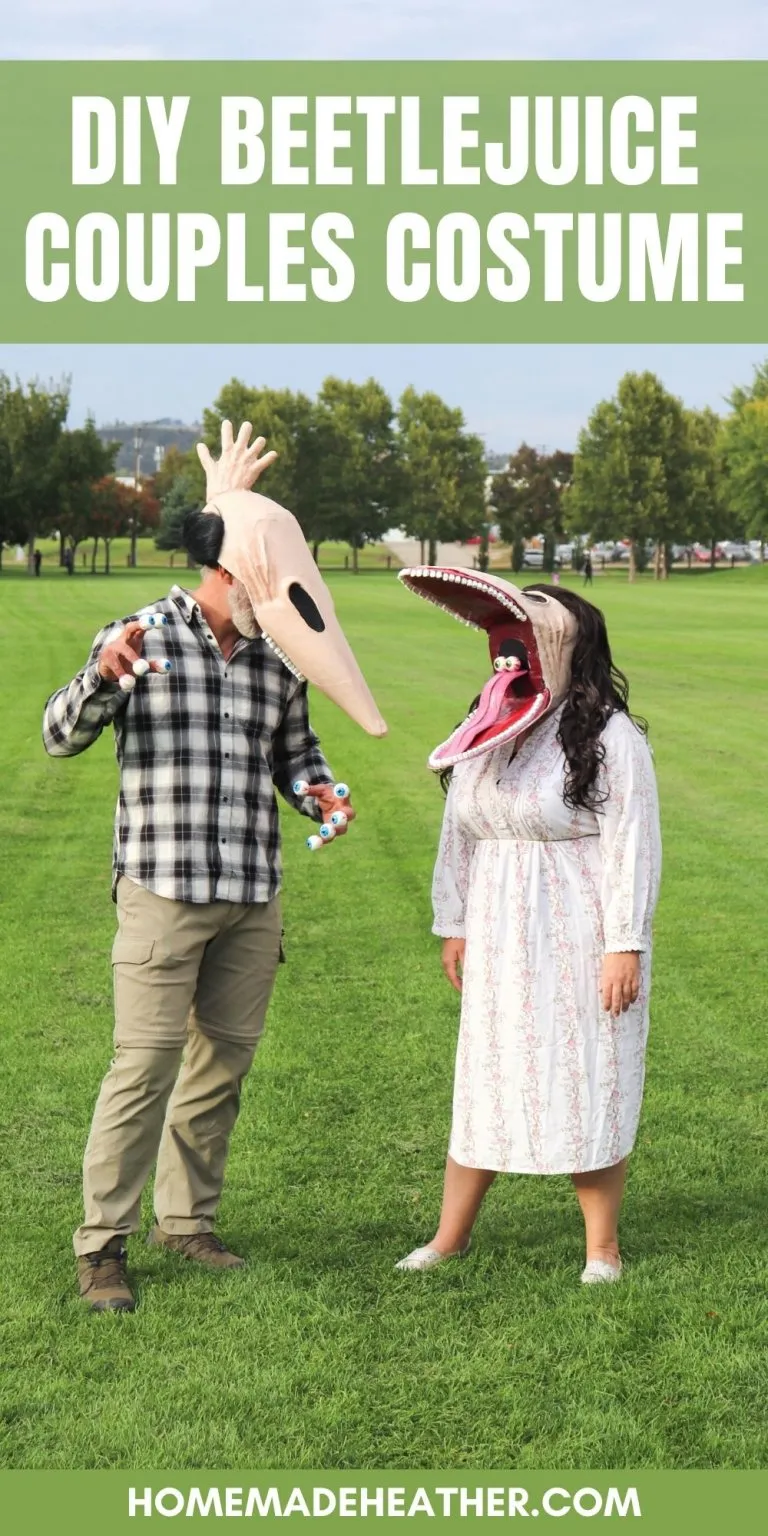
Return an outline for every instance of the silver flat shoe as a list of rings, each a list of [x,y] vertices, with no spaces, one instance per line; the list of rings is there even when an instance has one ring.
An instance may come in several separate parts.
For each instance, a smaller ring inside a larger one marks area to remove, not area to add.
[[[395,1269],[401,1271],[421,1271],[430,1269],[449,1259],[456,1258],[463,1258],[469,1251],[472,1242],[468,1242],[463,1249],[455,1251],[449,1254],[444,1254],[431,1246],[424,1246],[417,1248],[394,1265]]]
[[[588,1285],[618,1282],[622,1275],[622,1264],[620,1260],[617,1266],[599,1259],[593,1259],[588,1261],[581,1275],[581,1283]]]

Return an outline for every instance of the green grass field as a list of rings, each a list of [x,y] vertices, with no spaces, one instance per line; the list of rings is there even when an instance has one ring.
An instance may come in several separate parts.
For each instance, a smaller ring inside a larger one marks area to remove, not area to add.
[[[44,697],[76,672],[100,623],[162,593],[161,572],[81,581],[0,581],[2,953],[3,1153],[2,1464],[19,1467],[228,1468],[599,1468],[768,1467],[768,1169],[766,985],[766,570],[638,582],[596,581],[619,663],[631,674],[633,705],[649,718],[661,786],[666,870],[659,912],[648,1093],[628,1186],[623,1233],[627,1280],[618,1288],[580,1288],[581,1222],[568,1180],[505,1179],[496,1184],[481,1217],[473,1257],[428,1276],[395,1275],[392,1262],[433,1231],[448,1129],[457,1010],[430,933],[429,885],[442,796],[424,765],[428,749],[446,734],[488,673],[482,640],[409,596],[388,576],[331,578],[339,612],[392,730],[384,742],[368,739],[318,696],[313,716],[336,772],[351,781],[360,816],[350,838],[316,858],[304,850],[305,823],[285,817],[287,951],[266,1039],[247,1087],[221,1213],[221,1232],[251,1260],[247,1271],[213,1278],[135,1241],[131,1253],[141,1304],[133,1316],[89,1317],[75,1296],[71,1233],[80,1213],[79,1168],[91,1110],[111,1046],[109,858],[116,775],[110,739],[74,761],[48,761],[39,742]]]

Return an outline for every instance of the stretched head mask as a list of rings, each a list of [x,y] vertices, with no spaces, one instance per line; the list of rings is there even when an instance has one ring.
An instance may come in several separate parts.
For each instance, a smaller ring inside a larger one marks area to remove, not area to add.
[[[254,627],[285,664],[298,677],[317,687],[371,735],[383,736],[387,729],[336,617],[332,597],[320,575],[296,518],[287,509],[249,489],[275,454],[258,457],[265,444],[262,438],[249,447],[251,425],[244,423],[235,442],[230,423],[222,423],[222,455],[214,462],[204,444],[197,449],[207,477],[207,501],[204,510],[188,514],[185,523],[185,545],[201,566],[220,566],[237,581],[253,613]]]
[[[511,741],[559,705],[567,694],[578,625],[568,608],[546,594],[522,590],[493,575],[452,568],[422,567],[402,569],[397,575],[407,588],[471,627],[487,631],[493,671],[472,714],[430,755],[429,765],[440,771]]]

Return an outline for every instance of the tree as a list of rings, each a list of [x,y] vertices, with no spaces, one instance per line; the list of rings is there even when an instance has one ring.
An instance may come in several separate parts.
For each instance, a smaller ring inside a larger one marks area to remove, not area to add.
[[[726,473],[726,491],[732,511],[741,517],[747,535],[760,541],[762,560],[768,535],[768,396],[746,398],[724,422],[721,441]]]
[[[236,434],[243,421],[251,421],[255,435],[266,437],[268,449],[277,451],[278,457],[256,489],[290,510],[300,523],[306,539],[313,546],[316,560],[320,545],[327,535],[319,511],[316,489],[318,463],[323,451],[323,443],[316,430],[316,412],[312,401],[304,393],[249,386],[234,378],[220,392],[212,408],[204,412],[204,439],[214,453],[219,449],[222,420],[230,420]]]
[[[25,386],[18,380],[13,385],[7,375],[0,373],[0,437],[7,476],[3,500],[6,535],[28,544],[28,569],[34,571],[35,540],[39,532],[51,530],[55,526],[57,450],[68,410],[70,385],[68,380],[45,386],[35,379]]]
[[[525,539],[538,536],[543,540],[543,568],[550,572],[553,568],[557,540],[562,535],[564,518],[564,497],[573,477],[573,455],[559,450],[549,454],[541,453],[524,442],[509,460],[506,469],[494,476],[491,492],[492,504],[502,537],[512,546],[512,568],[517,571],[522,565]]]
[[[158,530],[155,536],[155,546],[160,550],[175,552],[183,547],[183,524],[186,513],[200,506],[200,497],[196,495],[184,473],[180,473],[175,479],[166,493],[161,503]],[[191,556],[187,554],[187,568],[193,568],[195,563]]]
[[[690,446],[682,403],[666,391],[656,375],[627,373],[620,382],[615,399],[599,403],[579,436],[572,486],[566,502],[570,528],[598,539],[630,539],[629,580],[634,580],[649,539],[656,545],[656,577],[667,575],[667,545],[686,531],[690,510]]]
[[[55,458],[55,486],[58,503],[56,515],[60,539],[60,558],[63,562],[65,541],[69,542],[73,557],[80,542],[90,535],[95,485],[113,471],[115,458],[119,447],[118,443],[104,444],[98,434],[93,420],[89,416],[83,428],[62,431],[57,446]]]
[[[106,476],[94,486],[90,528],[89,532],[94,541],[91,568],[94,573],[99,540],[103,541],[105,548],[105,574],[110,574],[110,546],[113,538],[123,536],[129,531],[132,521],[138,514],[137,502],[141,496],[134,488],[119,481],[112,476]]]
[[[398,497],[398,463],[392,403],[383,388],[372,378],[362,385],[329,376],[321,388],[314,414],[314,513],[325,537],[349,543],[353,553],[353,569],[357,572],[359,551],[366,543],[376,541],[391,524]]]
[[[690,539],[709,546],[711,568],[716,564],[718,539],[738,531],[733,511],[729,501],[725,464],[725,437],[722,419],[710,407],[702,410],[686,410],[685,416],[690,452],[690,469],[688,534]]]
[[[462,411],[447,405],[437,394],[430,392],[420,395],[409,386],[400,399],[398,410],[398,466],[397,483],[401,525],[406,533],[420,542],[422,564],[427,543],[429,564],[436,564],[438,542],[463,541],[487,529],[485,485],[487,476],[483,443],[477,436],[467,432]]]

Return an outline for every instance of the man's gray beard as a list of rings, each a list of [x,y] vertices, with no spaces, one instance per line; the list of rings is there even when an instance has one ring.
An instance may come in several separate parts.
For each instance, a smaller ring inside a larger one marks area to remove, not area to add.
[[[229,604],[231,616],[234,624],[239,633],[246,638],[251,639],[256,638],[261,632],[248,597],[246,589],[243,583],[235,581],[229,589]]]

